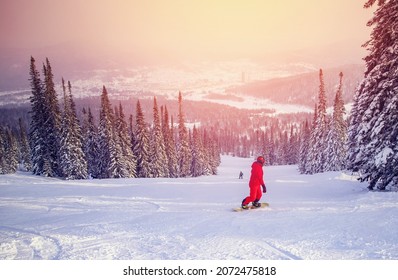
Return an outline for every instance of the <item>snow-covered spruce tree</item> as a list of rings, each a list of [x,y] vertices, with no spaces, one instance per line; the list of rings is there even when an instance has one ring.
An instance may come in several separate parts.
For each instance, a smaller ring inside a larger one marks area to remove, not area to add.
[[[213,159],[212,152],[212,142],[209,136],[209,134],[206,128],[204,128],[202,133],[202,137],[203,155],[203,175],[212,175],[212,163]]]
[[[22,170],[26,171],[30,171],[32,170],[31,151],[29,144],[26,127],[25,126],[20,117],[19,119],[19,148],[20,146],[19,152],[20,156],[19,157],[20,166]]]
[[[98,152],[99,150],[98,159],[99,164],[98,168],[99,174],[99,178],[113,178],[113,165],[116,161],[115,148],[116,143],[115,142],[113,130],[114,118],[113,112],[106,88],[103,86],[101,98],[101,104],[99,125],[98,132]]]
[[[398,188],[398,116],[397,112],[398,108],[398,0],[370,0],[365,3],[365,8],[369,8],[377,2],[378,7],[368,25],[373,27],[370,40],[364,45],[369,53],[365,58],[366,66],[365,77],[356,93],[358,102],[355,109],[355,117],[359,123],[357,127],[350,127],[350,157],[352,170],[359,170],[361,174],[360,180],[369,182],[368,189]]]
[[[213,128],[209,135],[208,141],[206,141],[206,149],[209,150],[209,161],[211,169],[211,174],[216,175],[217,175],[217,169],[219,165],[220,167],[221,162],[221,158],[220,156],[221,152],[218,138],[217,133]]]
[[[343,73],[339,73],[340,80],[339,85],[336,94],[334,102],[333,110],[333,114],[330,125],[330,129],[327,136],[326,161],[325,167],[325,171],[339,171],[345,169],[346,165],[347,153],[347,124],[344,118],[345,113],[344,102],[342,96],[342,85]]]
[[[83,151],[85,155],[87,163],[87,172],[89,178],[98,178],[100,173],[99,174],[98,165],[99,165],[98,158],[99,153],[97,141],[97,136],[98,132],[97,127],[94,122],[94,118],[91,112],[91,108],[88,108],[88,112],[84,107],[83,110],[83,123],[82,127],[83,145]]]
[[[45,137],[46,130],[44,125],[45,121],[45,98],[44,94],[43,85],[38,71],[35,64],[35,59],[31,56],[30,65],[30,74],[31,94],[30,98],[31,108],[30,115],[31,113],[31,120],[29,134],[29,140],[32,153],[32,170],[33,174],[39,175],[43,174],[44,170],[44,164],[46,160]]]
[[[102,91],[101,100],[101,105],[100,118],[98,132],[98,146],[99,178],[119,178],[130,177],[124,158],[121,146],[121,141],[116,128],[117,119],[118,112],[114,113],[111,106],[108,95],[108,92],[104,86]],[[118,111],[116,107],[114,111]]]
[[[292,124],[290,131],[288,142],[287,153],[287,164],[291,165],[296,164],[298,163],[299,153],[299,144],[300,146],[299,138],[295,130],[295,128]]]
[[[46,59],[46,63],[43,67],[44,78],[45,122],[44,120],[45,130],[45,148],[47,155],[48,164],[48,168],[44,171],[44,175],[49,176],[60,176],[61,174],[59,167],[59,158],[60,138],[61,116],[57,95],[53,79],[54,76],[52,72],[52,68],[47,57]]]
[[[176,146],[174,138],[174,136],[173,119],[171,117],[171,124],[169,124],[169,119],[167,107],[165,105],[162,120],[163,118],[162,125],[162,130],[165,143],[165,151],[167,156],[168,168],[168,173],[170,178],[174,178],[178,177],[178,168],[177,159]]]
[[[191,159],[192,155],[191,150],[189,146],[189,141],[188,132],[185,123],[182,107],[182,95],[180,91],[179,93],[178,101],[179,107],[179,112],[178,116],[179,120],[178,127],[178,140],[177,145],[178,159],[179,173],[179,177],[186,177],[191,175],[191,164],[192,160]]]
[[[1,155],[0,164],[0,174],[7,174],[16,173],[18,166],[18,145],[16,137],[12,132],[9,127],[4,127],[4,128],[0,126],[0,157]]]
[[[44,82],[41,81],[39,73],[36,67],[34,58],[31,56],[30,71],[30,76],[31,90],[32,94],[30,98],[31,108],[31,123],[29,133],[29,140],[32,153],[32,170],[34,174],[48,176],[59,176],[58,161],[60,122],[60,113],[59,106],[54,86],[52,70],[48,58],[43,66],[44,77]]]
[[[111,159],[109,168],[110,178],[121,178],[130,177],[128,169],[128,165],[122,151],[122,141],[119,135],[119,131],[117,131],[119,112],[118,108],[115,105],[114,111],[112,111],[112,139],[110,147],[110,151]]]
[[[307,154],[309,153],[310,135],[311,130],[310,129],[309,124],[307,119],[300,130],[300,139],[299,154],[298,167],[299,171],[302,175],[306,173],[307,159]]]
[[[277,141],[277,145],[276,150],[277,156],[276,156],[278,160],[277,163],[279,165],[286,165],[287,163],[287,156],[288,140],[288,136],[287,131],[281,132],[283,131],[279,131],[279,140]]]
[[[347,169],[355,172],[359,172],[359,166],[356,162],[356,159],[359,152],[359,148],[356,141],[357,133],[360,122],[360,116],[358,111],[359,107],[359,100],[358,96],[359,88],[358,88],[354,96],[353,104],[349,118],[347,146],[347,159],[346,163],[347,165]]]
[[[210,129],[210,133],[207,128],[201,128],[203,129],[198,129],[198,131],[202,148],[202,175],[217,175],[217,169],[221,162],[221,156],[220,158],[221,151],[219,143],[219,139],[217,133],[214,134],[215,129],[213,128]]]
[[[79,120],[77,116],[76,104],[75,104],[72,93],[72,87],[70,81],[68,81],[68,91],[70,106],[71,120],[71,124],[73,139],[72,137],[74,149],[73,155],[75,158],[75,162],[73,170],[75,180],[76,179],[83,179],[88,177],[87,166],[87,161],[83,149],[83,139],[82,132]]]
[[[309,153],[309,157],[307,161],[308,166],[306,169],[306,173],[309,174],[319,173],[324,171],[326,160],[326,140],[328,128],[328,124],[326,108],[326,97],[325,88],[322,69],[320,69],[319,73],[320,87],[319,85],[318,104],[316,110],[316,114],[314,114],[314,121],[313,128],[311,132],[310,145]]]
[[[131,140],[127,124],[125,120],[125,117],[121,103],[119,103],[119,107],[116,121],[116,132],[119,139],[119,143],[121,150],[123,160],[122,161],[123,167],[125,170],[124,172],[126,173],[124,177],[136,177],[136,161],[135,157],[131,148]]]
[[[153,124],[152,129],[150,133],[149,161],[149,165],[151,174],[151,177],[168,177],[169,173],[168,168],[168,159],[167,157],[165,143],[162,131],[161,122],[157,102],[156,97],[154,97],[153,104]]]
[[[211,156],[211,160],[216,168],[216,170],[214,170],[213,169],[212,174],[216,175],[217,173],[217,168],[220,166],[221,162],[221,151],[219,138],[217,129],[212,129],[210,135],[211,142],[210,143]]]
[[[66,89],[64,79],[62,78],[63,99],[64,103],[64,109],[62,115],[61,128],[60,139],[59,162],[60,172],[62,177],[69,180],[68,173],[70,172],[71,166],[70,168],[71,162],[71,133],[71,114],[70,112],[71,108],[70,104],[69,99],[66,93]]]
[[[68,94],[66,91],[64,79],[62,79],[62,83],[64,102],[64,108],[62,116],[59,158],[59,165],[61,172],[61,176],[67,179],[84,179],[88,177],[87,170],[87,163],[82,147],[82,134],[76,112],[76,107],[73,99],[70,82],[68,82]]]
[[[197,177],[205,174],[205,164],[206,166],[205,157],[206,157],[201,137],[199,130],[194,126],[192,134],[192,145],[191,143],[192,151],[192,158],[191,169],[191,173],[193,177]]]
[[[133,152],[136,158],[137,162],[137,176],[143,178],[150,177],[149,158],[149,134],[147,125],[145,121],[144,116],[139,100],[138,99],[136,107],[136,120],[135,131],[134,135],[135,135],[133,148]]]
[[[10,130],[12,129],[8,129],[6,134],[9,145],[8,159],[7,160],[9,164],[9,171],[10,173],[14,173],[16,172],[18,168],[19,150],[17,136]]]
[[[314,160],[314,147],[316,139],[314,139],[313,131],[315,130],[316,121],[317,117],[317,112],[318,108],[317,104],[315,104],[314,109],[313,119],[311,124],[310,126],[309,145],[309,149],[308,149],[305,162],[306,162],[305,169],[305,174],[313,174],[314,172],[313,162]]]

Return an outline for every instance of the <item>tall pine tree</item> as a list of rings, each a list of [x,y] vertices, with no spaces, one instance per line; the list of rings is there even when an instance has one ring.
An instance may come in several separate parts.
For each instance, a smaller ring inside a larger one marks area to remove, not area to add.
[[[346,122],[344,118],[345,110],[344,103],[342,95],[342,85],[343,73],[339,73],[340,80],[339,85],[336,94],[334,102],[333,111],[333,115],[331,120],[330,129],[327,137],[326,160],[325,171],[339,171],[345,169],[346,165],[347,151],[347,126]]]
[[[174,129],[173,120],[171,117],[171,122],[169,125],[169,117],[167,107],[164,107],[163,120],[162,125],[162,129],[165,142],[165,150],[167,157],[168,167],[168,171],[169,177],[174,178],[178,177],[178,162],[176,149],[176,145],[174,135]]]
[[[355,94],[357,102],[353,117],[359,122],[358,126],[353,126],[351,121],[350,134],[350,168],[361,172],[360,180],[369,182],[369,189],[385,190],[387,188],[398,188],[398,182],[398,81],[398,33],[397,29],[398,15],[398,2],[394,0],[370,0],[365,3],[365,8],[372,7],[377,2],[378,7],[368,25],[373,27],[370,40],[364,45],[369,53],[365,58],[366,65],[365,78]]]
[[[313,132],[313,138],[316,139],[313,152],[314,152],[313,173],[323,172],[326,162],[326,155],[325,151],[326,147],[326,140],[328,128],[327,124],[328,124],[326,108],[327,108],[326,103],[326,96],[325,87],[322,68],[319,72],[319,81],[320,79],[318,102],[317,117],[315,125],[315,128]]]
[[[44,123],[45,123],[45,98],[44,93],[43,84],[41,80],[39,72],[36,67],[35,60],[32,56],[31,58],[30,63],[30,74],[31,94],[30,98],[31,108],[30,115],[31,113],[31,121],[29,133],[29,140],[31,148],[32,154],[32,170],[33,174],[40,175],[44,174],[44,168],[46,160],[46,150],[45,137],[46,131]]]
[[[112,178],[121,178],[130,177],[130,171],[131,167],[127,160],[127,156],[124,152],[122,146],[128,141],[125,139],[123,139],[125,134],[127,134],[127,125],[125,125],[123,112],[119,115],[119,110],[116,106],[111,117],[112,123],[112,139],[110,147],[110,151],[111,159],[109,169],[111,179]],[[124,150],[127,153],[130,148],[129,146]]]
[[[18,167],[18,145],[16,137],[8,126],[3,128],[0,125],[0,174],[6,174],[15,173]]]
[[[68,92],[67,94],[64,81],[62,78],[62,84],[64,99],[64,108],[61,127],[60,147],[59,154],[59,163],[61,174],[65,179],[84,179],[88,177],[87,170],[87,163],[82,146],[82,134],[76,112],[76,107],[73,99],[70,82],[68,82]]]
[[[119,103],[119,107],[117,117],[116,124],[116,128],[117,136],[119,139],[119,143],[121,150],[122,163],[125,175],[122,177],[136,177],[136,159],[131,148],[131,140],[127,124],[121,103]]]
[[[61,175],[61,172],[59,166],[60,133],[61,125],[61,115],[56,91],[55,90],[54,77],[50,63],[48,58],[46,58],[46,63],[43,67],[44,79],[44,83],[45,117],[45,121],[44,123],[46,131],[45,136],[45,148],[47,156],[46,155],[47,162],[44,175],[49,176],[57,176]]]
[[[166,150],[165,143],[162,131],[161,122],[157,102],[156,97],[154,97],[153,112],[153,126],[151,131],[149,152],[151,177],[168,177],[169,174],[168,169],[168,158],[166,154]]]
[[[20,162],[22,170],[28,171],[32,170],[31,151],[28,140],[27,131],[25,126],[21,118],[19,118],[19,136],[20,156]]]
[[[117,159],[116,158],[115,147],[116,143],[115,143],[113,127],[114,121],[114,116],[113,112],[106,88],[103,86],[101,98],[101,104],[99,125],[98,132],[98,152],[99,150],[98,159],[99,164],[98,167],[99,178],[113,178],[115,174],[114,173],[114,165]]]
[[[36,67],[34,58],[31,56],[30,71],[30,76],[31,90],[32,94],[30,98],[31,106],[31,123],[29,135],[29,141],[31,146],[32,154],[33,173],[37,175],[52,176],[58,176],[60,172],[58,164],[58,159],[60,127],[60,113],[58,101],[53,80],[52,68],[47,58],[45,66],[43,64],[44,82],[41,81],[39,73]]]
[[[83,123],[82,127],[83,145],[83,149],[87,162],[87,170],[89,178],[100,178],[99,165],[99,158],[98,137],[98,131],[97,127],[94,122],[94,118],[91,112],[91,108],[88,108],[88,112],[84,107],[83,110]]]
[[[197,177],[203,175],[204,175],[205,171],[206,161],[206,156],[201,137],[199,130],[194,125],[192,136],[192,156],[191,169],[191,173],[193,177]]]
[[[136,120],[135,131],[134,135],[135,135],[133,147],[133,151],[137,161],[137,176],[145,178],[146,177],[150,177],[151,173],[150,174],[149,157],[149,149],[150,142],[148,129],[141,106],[139,99],[136,106]]]
[[[315,105],[314,118],[310,136],[310,145],[307,159],[306,160],[306,164],[305,173],[310,174],[318,173],[323,172],[325,167],[326,161],[326,141],[328,126],[327,114],[326,109],[326,97],[323,73],[322,69],[320,69],[319,74],[320,86],[319,84],[318,103],[319,104]]]
[[[307,168],[306,170],[307,164],[308,156],[310,145],[310,138],[311,132],[308,121],[307,119],[303,125],[302,124],[300,139],[299,158],[298,169],[299,167],[299,172],[303,174],[307,172]]]
[[[191,157],[192,157],[190,148],[189,143],[188,131],[185,125],[185,121],[182,106],[182,95],[179,91],[178,103],[179,107],[179,112],[178,116],[179,120],[178,127],[178,145],[177,143],[178,151],[178,155],[179,177],[186,177],[191,175]]]

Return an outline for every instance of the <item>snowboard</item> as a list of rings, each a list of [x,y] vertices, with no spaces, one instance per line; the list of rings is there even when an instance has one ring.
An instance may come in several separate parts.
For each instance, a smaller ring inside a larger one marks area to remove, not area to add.
[[[238,212],[246,211],[251,210],[257,209],[264,208],[269,206],[269,203],[261,203],[261,207],[257,207],[249,206],[249,208],[248,209],[244,209],[240,207],[238,208],[233,208],[233,211]]]

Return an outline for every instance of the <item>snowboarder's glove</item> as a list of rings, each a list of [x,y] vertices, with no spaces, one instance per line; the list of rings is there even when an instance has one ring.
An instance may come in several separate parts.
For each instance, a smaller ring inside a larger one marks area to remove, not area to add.
[[[267,189],[266,191],[266,187],[265,184],[262,185],[263,193],[266,193]]]

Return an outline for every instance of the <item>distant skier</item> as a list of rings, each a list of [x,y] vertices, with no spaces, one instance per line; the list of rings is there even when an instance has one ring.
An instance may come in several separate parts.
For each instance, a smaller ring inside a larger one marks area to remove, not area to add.
[[[242,204],[242,208],[244,209],[248,209],[249,207],[249,203],[252,203],[253,208],[254,207],[261,207],[261,203],[258,203],[262,196],[262,193],[266,193],[266,187],[263,178],[263,171],[262,167],[264,166],[265,162],[265,160],[263,156],[259,156],[255,162],[253,162],[252,166],[250,181],[249,180],[250,195],[244,199],[243,198]]]
[[[243,179],[243,172],[241,170],[239,174],[239,179]]]

